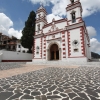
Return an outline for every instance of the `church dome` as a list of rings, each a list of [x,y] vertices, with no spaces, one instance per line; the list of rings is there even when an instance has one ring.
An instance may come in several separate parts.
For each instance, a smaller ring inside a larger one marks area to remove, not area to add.
[[[37,10],[37,11],[40,10],[45,10],[46,12],[46,9],[42,6],[44,5],[40,5],[40,6]]]
[[[41,12],[45,12],[47,14],[46,10],[43,6],[42,4],[37,10],[37,13]]]

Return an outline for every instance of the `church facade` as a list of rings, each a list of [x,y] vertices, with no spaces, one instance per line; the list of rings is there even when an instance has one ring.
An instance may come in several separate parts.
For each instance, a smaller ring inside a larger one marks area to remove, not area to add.
[[[44,7],[42,6],[37,10],[36,15],[37,15],[36,20],[36,29],[34,39],[33,58],[33,62],[39,61],[40,62],[54,60],[69,61],[67,62],[74,61],[78,61],[86,62],[91,59],[90,45],[90,41],[88,33],[86,28],[85,23],[82,18],[82,8],[81,4],[79,0],[68,0],[68,4],[66,8],[67,18],[61,19],[60,20],[56,20],[53,18],[51,23],[48,23],[46,18],[47,14],[47,13]]]

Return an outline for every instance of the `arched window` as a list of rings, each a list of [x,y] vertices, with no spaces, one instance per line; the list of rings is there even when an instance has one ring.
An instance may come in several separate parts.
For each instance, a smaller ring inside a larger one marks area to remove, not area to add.
[[[74,2],[74,0],[71,0],[72,5]]]
[[[38,29],[38,34],[40,30],[40,24],[37,25]]]
[[[38,17],[40,19],[41,14],[39,14]]]
[[[75,12],[74,10],[71,14],[72,18],[72,23],[76,22],[76,19]]]

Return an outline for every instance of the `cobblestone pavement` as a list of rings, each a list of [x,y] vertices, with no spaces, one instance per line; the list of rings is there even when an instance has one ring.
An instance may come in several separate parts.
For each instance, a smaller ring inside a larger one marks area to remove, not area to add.
[[[5,70],[17,68],[24,67],[20,65],[22,64],[26,64],[26,62],[0,62],[0,70]]]
[[[31,72],[7,78],[0,79],[0,100],[100,100],[100,68],[96,67],[87,67],[71,68],[61,68],[49,67],[51,68],[47,68]]]

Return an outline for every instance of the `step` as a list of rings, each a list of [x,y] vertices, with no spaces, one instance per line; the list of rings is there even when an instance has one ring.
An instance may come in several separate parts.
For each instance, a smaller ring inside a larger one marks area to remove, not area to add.
[[[84,63],[80,62],[82,63],[75,62],[71,62],[57,61],[46,61],[44,62],[29,62],[25,63],[28,64],[41,65],[51,65],[62,66],[60,65],[64,66],[68,66],[70,65],[73,66],[77,66],[75,65],[80,66],[91,66],[95,67],[93,66],[100,67],[100,62],[88,62]]]

